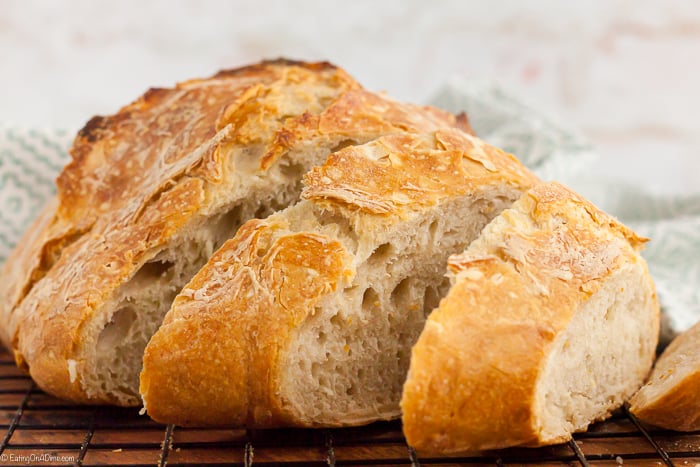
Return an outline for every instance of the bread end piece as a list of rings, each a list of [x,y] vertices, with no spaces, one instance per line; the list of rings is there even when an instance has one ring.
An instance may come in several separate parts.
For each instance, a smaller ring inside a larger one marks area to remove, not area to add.
[[[518,445],[533,446],[563,442],[574,432],[585,430],[590,423],[606,418],[641,385],[652,364],[658,331],[659,309],[654,288],[643,259],[637,253],[644,240],[566,188],[553,182],[536,186],[488,225],[464,253],[450,257],[451,290],[429,317],[426,326],[412,352],[411,365],[402,400],[404,430],[408,443],[422,453],[452,453],[501,448]]]
[[[679,336],[671,343],[658,359],[647,383],[630,399],[630,411],[641,420],[646,423],[668,429],[679,431],[693,431],[700,430],[700,322]]]

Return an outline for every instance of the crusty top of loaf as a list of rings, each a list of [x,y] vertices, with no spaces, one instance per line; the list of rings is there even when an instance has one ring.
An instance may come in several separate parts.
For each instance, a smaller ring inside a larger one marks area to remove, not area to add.
[[[640,237],[613,217],[600,210],[591,203],[559,183],[554,182],[537,185],[527,192],[519,202],[520,208],[528,214],[526,218],[512,217],[509,210],[502,214],[511,222],[502,224],[503,229],[498,232],[500,242],[487,248],[488,255],[494,255],[506,262],[518,265],[518,270],[526,269],[533,279],[549,282],[559,280],[582,284],[591,283],[606,276],[611,271],[623,252],[626,243],[633,251],[640,251],[647,239]],[[488,257],[474,257],[471,252],[451,256],[448,266],[453,274],[459,275],[460,271],[468,269],[473,261],[480,262]],[[477,242],[469,251],[478,251],[481,243]]]
[[[264,220],[252,220],[243,225],[236,236],[225,243],[176,298],[161,327],[151,340],[146,350],[141,378],[141,390],[148,413],[157,420],[167,420],[181,425],[232,424],[265,427],[300,424],[308,426],[313,422],[277,396],[276,389],[280,384],[280,353],[284,352],[297,326],[308,318],[325,297],[350,284],[356,272],[357,253],[335,231],[344,220],[354,225],[353,234],[361,242],[405,216],[418,215],[436,204],[509,185],[524,190],[538,180],[513,157],[457,129],[438,129],[419,134],[395,133],[362,145],[344,148],[331,155],[323,166],[315,168],[307,175],[303,201]],[[322,211],[335,211],[326,224],[320,221]]]
[[[645,240],[572,191],[557,183],[544,183],[531,188],[509,209],[502,212],[463,253],[449,257],[448,266],[452,279],[452,287],[437,309],[432,312],[420,337],[412,352],[411,365],[401,404],[404,414],[404,430],[410,445],[425,452],[454,452],[467,449],[489,449],[521,444],[537,444],[539,437],[533,408],[536,384],[550,345],[571,320],[578,306],[600,289],[605,279],[625,263],[644,262],[638,254]]]
[[[273,61],[216,74],[212,78],[186,81],[171,89],[153,89],[111,117],[94,117],[77,135],[71,153],[73,159],[59,176],[57,201],[48,207],[33,232],[29,232],[4,268],[0,304],[4,340],[15,348],[18,362],[29,362],[33,370],[43,375],[44,386],[67,389],[63,396],[81,398],[77,381],[69,381],[65,361],[87,344],[80,338],[82,328],[119,285],[125,283],[139,267],[197,216],[207,215],[217,200],[224,196],[238,167],[229,155],[234,149],[248,148],[257,158],[257,172],[262,173],[291,150],[312,140],[321,144],[336,141],[373,138],[390,131],[426,130],[455,125],[468,128],[466,120],[435,109],[408,105],[365,91],[344,71],[329,64]]]
[[[385,136],[365,145],[347,147],[331,155],[325,165],[313,169],[305,176],[306,188],[301,196],[325,208],[338,208],[370,214],[385,215],[389,214],[406,215],[412,211],[419,211],[437,203],[442,199],[473,191],[478,186],[498,181],[508,184],[520,183],[524,179],[534,183],[535,178],[514,156],[487,144],[478,138],[454,128],[444,128],[429,134],[402,133]]]

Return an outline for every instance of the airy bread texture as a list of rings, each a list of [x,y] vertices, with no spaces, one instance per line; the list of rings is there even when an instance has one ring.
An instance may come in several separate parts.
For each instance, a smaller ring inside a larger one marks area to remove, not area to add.
[[[679,336],[669,345],[657,361],[648,381],[630,401],[630,411],[643,421],[649,424],[678,431],[693,431],[700,430],[700,322]]]
[[[301,176],[339,148],[372,140],[384,134],[431,131],[454,126],[466,128],[465,120],[435,109],[402,104],[366,91],[342,70],[326,63],[303,63],[280,60],[219,73],[208,79],[186,81],[171,89],[153,89],[112,117],[95,117],[79,133],[71,151],[73,160],[58,177],[58,194],[23,239],[3,269],[0,285],[1,338],[44,391],[76,402],[139,405],[138,380],[144,348],[180,290],[224,241],[231,237],[246,219],[263,217],[296,201],[301,191]]]
[[[409,351],[422,329],[427,314],[446,292],[445,269],[448,255],[463,250],[494,217],[537,181],[515,158],[457,129],[442,129],[422,134],[391,134],[364,145],[347,147],[331,155],[323,166],[314,169],[306,176],[302,202],[265,219],[247,222],[233,239],[226,242],[183,290],[146,348],[140,388],[148,414],[157,421],[185,425],[244,425],[250,427],[301,426],[309,427],[358,425],[399,416],[399,399],[409,363]]]
[[[411,363],[401,402],[405,434],[409,444],[424,453],[451,453],[526,445],[531,446],[563,442],[595,421],[605,419],[641,386],[652,365],[659,329],[659,309],[652,280],[639,253],[644,240],[566,188],[556,183],[538,184],[485,228],[478,239],[463,253],[449,258],[451,289],[430,317],[412,352]]]

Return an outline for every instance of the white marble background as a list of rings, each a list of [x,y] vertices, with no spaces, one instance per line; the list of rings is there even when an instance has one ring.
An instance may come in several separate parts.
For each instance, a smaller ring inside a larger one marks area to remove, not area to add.
[[[535,1],[236,1],[200,0],[58,1],[0,0],[0,124],[76,129],[92,115],[110,113],[139,95],[149,86],[162,85],[267,58],[327,59],[344,67],[369,88],[388,91],[393,97],[425,103],[450,76],[496,80],[531,102],[578,128],[595,144],[602,156],[601,173],[622,177],[660,193],[700,192],[700,2],[694,0],[658,1],[608,0],[582,1],[547,0]]]

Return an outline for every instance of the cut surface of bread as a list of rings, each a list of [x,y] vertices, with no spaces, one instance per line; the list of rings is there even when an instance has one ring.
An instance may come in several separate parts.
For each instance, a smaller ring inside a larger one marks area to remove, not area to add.
[[[148,414],[157,421],[186,425],[243,425],[251,427],[302,426],[312,427],[357,425],[400,416],[398,403],[409,362],[409,351],[421,331],[426,315],[446,292],[445,269],[449,254],[462,251],[487,223],[537,180],[513,157],[455,128],[419,134],[404,133],[386,136],[364,145],[347,147],[331,155],[325,164],[307,174],[303,201],[266,219],[247,222],[233,239],[226,242],[176,298],[163,323],[146,348],[140,388]]]
[[[436,109],[407,105],[366,91],[342,70],[326,63],[304,63],[279,60],[219,73],[211,78],[186,81],[171,89],[153,89],[112,117],[94,117],[79,133],[71,151],[73,160],[58,177],[58,195],[27,234],[5,265],[0,283],[0,336],[42,389],[57,396],[80,402],[139,405],[138,380],[145,345],[159,326],[174,297],[225,240],[229,239],[243,222],[255,217],[263,217],[298,200],[302,175],[336,149],[396,132],[427,131],[466,124],[463,120]]]
[[[677,431],[693,431],[700,430],[700,323],[696,323],[693,327],[676,337],[664,351],[657,361],[647,383],[630,399],[630,411],[645,423]]]
[[[639,252],[644,240],[560,184],[548,183],[535,186],[511,207],[495,218],[465,252],[449,258],[451,289],[431,316],[412,351],[411,363],[401,402],[405,434],[409,444],[422,453],[452,453],[527,445],[531,446],[563,442],[595,421],[605,419],[641,386],[652,364],[658,334],[659,312],[654,286]]]

